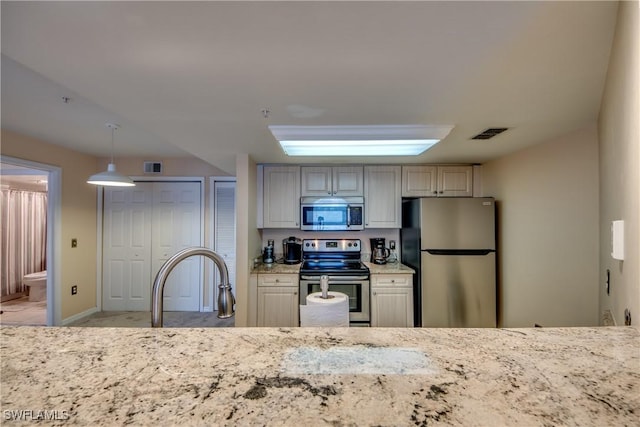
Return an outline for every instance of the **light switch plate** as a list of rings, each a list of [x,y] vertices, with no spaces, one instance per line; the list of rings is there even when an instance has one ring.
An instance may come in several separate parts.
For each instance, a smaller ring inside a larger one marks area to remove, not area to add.
[[[613,259],[620,260],[624,260],[624,220],[617,220],[612,222],[611,229],[611,234],[612,250],[611,255]]]

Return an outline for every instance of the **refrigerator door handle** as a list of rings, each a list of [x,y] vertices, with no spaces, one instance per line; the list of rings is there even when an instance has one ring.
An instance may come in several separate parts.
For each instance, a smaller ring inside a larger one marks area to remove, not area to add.
[[[457,256],[485,256],[496,251],[492,249],[427,249],[426,252],[432,255]]]

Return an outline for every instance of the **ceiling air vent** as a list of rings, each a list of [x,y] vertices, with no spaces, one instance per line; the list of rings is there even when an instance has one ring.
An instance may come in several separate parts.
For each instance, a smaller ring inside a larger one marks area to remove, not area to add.
[[[145,161],[144,164],[144,173],[162,173],[162,162],[157,162]]]
[[[497,135],[498,135],[507,130],[509,129],[507,128],[489,128],[471,138],[472,139],[480,140],[484,140],[492,138]]]

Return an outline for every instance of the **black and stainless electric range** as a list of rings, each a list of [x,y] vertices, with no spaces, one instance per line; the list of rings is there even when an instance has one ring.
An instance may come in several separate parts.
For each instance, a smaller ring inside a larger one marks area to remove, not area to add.
[[[316,292],[320,292],[320,278],[324,275],[328,276],[329,284],[329,290],[344,293],[349,297],[349,314],[350,324],[354,326],[368,326],[370,321],[370,293],[369,270],[361,261],[361,241],[357,239],[304,239],[302,245],[302,264],[300,270],[300,304],[306,304],[307,295]]]

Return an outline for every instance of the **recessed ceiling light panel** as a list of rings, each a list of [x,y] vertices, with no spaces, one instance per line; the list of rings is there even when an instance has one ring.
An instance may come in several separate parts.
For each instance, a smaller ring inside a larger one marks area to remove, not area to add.
[[[285,153],[290,156],[406,156],[419,155],[434,145],[449,134],[453,126],[396,125],[384,126],[269,126],[270,131],[280,143]]]

